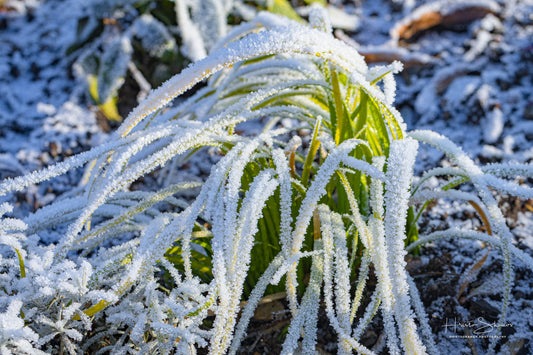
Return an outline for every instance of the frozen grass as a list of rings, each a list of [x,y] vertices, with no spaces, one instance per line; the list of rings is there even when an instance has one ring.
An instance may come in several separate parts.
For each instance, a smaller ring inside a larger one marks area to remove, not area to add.
[[[477,238],[501,249],[504,259],[503,305],[499,323],[504,325],[513,279],[512,260],[514,256],[533,269],[531,258],[510,245],[511,236],[490,189],[501,190],[520,197],[532,198],[532,189],[503,180],[508,176],[533,177],[531,165],[504,165],[481,168],[448,139],[430,131],[408,131],[393,105],[395,65],[370,70],[355,50],[332,38],[325,13],[316,9],[310,20],[315,29],[265,13],[236,29],[216,47],[211,55],[197,62],[150,94],[128,117],[109,142],[47,169],[0,183],[0,194],[23,189],[87,164],[81,186],[21,221],[3,217],[0,241],[15,251],[2,253],[2,318],[2,350],[7,352],[68,351],[194,353],[197,347],[208,347],[211,353],[237,352],[256,305],[270,284],[283,283],[293,319],[283,346],[284,353],[294,353],[301,337],[304,351],[313,351],[316,343],[316,313],[323,298],[329,320],[338,335],[339,353],[374,353],[359,343],[361,334],[378,307],[383,317],[389,353],[437,353],[420,299],[404,266],[406,252],[425,242],[446,237]],[[440,197],[465,199],[476,204],[491,233],[451,230],[425,236],[407,246],[410,203],[420,203]],[[130,184],[161,166],[180,167],[199,147],[217,146],[224,155],[192,201],[180,200],[178,192],[198,186],[193,183],[170,185],[156,192],[129,192]],[[448,156],[455,167],[428,172],[450,177],[449,183],[430,191],[421,186],[411,189],[418,141],[431,144]],[[371,264],[378,278],[377,291],[361,319],[355,318]],[[264,117],[272,119],[260,135],[242,136],[234,133],[243,122]],[[175,108],[165,109],[165,104],[207,77],[209,83]],[[205,281],[198,277],[193,251],[207,255],[212,277]],[[59,243],[45,247],[38,243],[39,234],[52,227],[61,234]],[[356,285],[352,287],[352,261],[360,250],[364,255]],[[301,141],[295,134],[302,127],[314,130],[307,149],[298,148]],[[173,264],[164,258],[171,246],[180,246],[182,262]],[[275,244],[277,253],[261,260],[262,248],[267,241]],[[295,120],[294,128],[277,128],[276,123],[281,117]],[[172,277],[171,288],[159,277],[162,268]],[[475,192],[465,193],[455,188],[469,183]],[[216,315],[212,327],[204,327],[209,314]],[[301,283],[304,272],[311,273],[308,285]],[[246,295],[248,303],[241,310],[240,302]],[[11,209],[3,204],[2,216]]]

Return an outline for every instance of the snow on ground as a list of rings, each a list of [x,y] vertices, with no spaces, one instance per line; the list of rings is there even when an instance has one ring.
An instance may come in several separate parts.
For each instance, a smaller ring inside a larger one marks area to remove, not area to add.
[[[362,52],[394,51],[409,59],[411,64],[397,76],[398,86],[395,104],[402,113],[410,129],[432,129],[449,137],[481,162],[509,161],[532,162],[533,155],[533,0],[454,2],[458,7],[474,3],[484,5],[495,11],[479,18],[451,25],[442,25],[422,31],[407,39],[398,41],[392,33],[396,24],[411,20],[419,7],[430,1],[355,0],[331,2],[348,15],[342,21],[354,20],[356,24],[342,26],[347,32],[355,27],[355,32],[337,33],[356,42]],[[83,10],[79,0],[18,1],[8,0],[0,10],[0,178],[19,175],[50,164],[98,144],[106,138],[87,102],[83,86],[73,78],[71,67],[74,57],[65,54],[67,49],[74,42],[78,18]],[[533,275],[524,271],[517,265],[517,282],[514,289],[509,321],[514,325],[514,333],[507,335],[514,341],[527,340],[521,346],[522,352],[533,351],[533,345],[528,339],[533,339]],[[19,201],[17,214],[24,214],[47,203],[76,184],[82,172],[73,172],[33,188],[26,193],[7,197]],[[429,248],[425,261],[447,252],[452,255],[449,272],[461,274],[479,255],[480,245],[470,242],[439,242]],[[533,214],[524,204],[517,206],[502,196],[502,206],[507,206],[517,245],[531,254],[533,249]],[[447,224],[468,223],[481,224],[476,218],[464,213],[465,208],[443,200],[429,211],[430,216],[446,215],[442,220]],[[471,344],[465,339],[448,337],[444,330],[438,336],[439,345],[451,353],[471,353]],[[501,257],[493,250],[481,273],[477,286],[481,286],[501,270]],[[428,313],[435,318],[435,325],[450,313],[449,297],[440,296],[432,300]],[[498,307],[498,296],[485,294],[483,306],[475,295],[465,304],[485,310]],[[435,165],[442,157],[425,146],[418,155],[422,160],[419,169]],[[206,174],[210,171],[203,162],[193,163],[189,174]],[[430,8],[446,8],[450,2],[434,1]],[[511,351],[509,342],[500,352]],[[463,304],[456,311],[466,311]],[[476,338],[475,345],[484,341]],[[438,226],[426,225],[429,230]]]
[[[96,123],[96,117],[87,107],[86,102],[80,101],[82,89],[72,76],[71,67],[73,58],[66,55],[67,48],[74,42],[77,22],[81,8],[77,1],[8,1],[0,12],[0,178],[20,175],[61,160],[70,155],[86,150],[102,141],[105,136]],[[71,173],[52,181],[38,186],[25,196],[19,196],[21,213],[25,213],[47,203],[56,196],[76,184],[80,177],[79,173]]]
[[[474,21],[469,20],[456,25],[431,28],[397,44],[391,38],[390,32],[396,23],[405,17],[399,2],[376,1],[363,3],[362,8],[357,8],[361,23],[353,39],[363,46],[378,46],[385,45],[406,48],[413,54],[430,55],[433,61],[428,65],[412,66],[398,76],[398,91],[396,104],[411,128],[430,128],[448,136],[474,156],[484,153],[486,159],[512,159],[520,161],[527,161],[533,158],[533,150],[530,142],[533,137],[533,97],[531,91],[532,79],[533,41],[533,1],[510,1],[502,2],[498,13],[489,15]],[[448,1],[436,1],[435,3],[455,3]],[[479,3],[495,4],[495,2],[481,1]],[[460,4],[468,1],[455,1]]]

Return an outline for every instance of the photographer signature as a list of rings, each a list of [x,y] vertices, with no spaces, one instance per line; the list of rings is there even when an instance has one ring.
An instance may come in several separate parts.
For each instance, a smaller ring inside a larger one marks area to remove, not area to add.
[[[499,328],[509,327],[513,327],[513,324],[509,322],[506,322],[500,325],[496,322],[491,322],[487,321],[481,317],[474,320],[458,321],[456,317],[453,320],[446,318],[446,322],[443,326],[446,330],[446,335],[449,329],[456,334],[458,330],[467,328],[472,330],[472,333],[476,335],[489,334]]]

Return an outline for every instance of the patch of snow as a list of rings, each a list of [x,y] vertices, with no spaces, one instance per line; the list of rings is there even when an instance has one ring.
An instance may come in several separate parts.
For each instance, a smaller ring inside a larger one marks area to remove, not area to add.
[[[484,140],[488,143],[495,143],[500,137],[503,131],[504,125],[505,124],[504,117],[502,110],[496,107],[488,114],[487,121],[484,125]]]
[[[481,82],[480,78],[476,76],[462,76],[453,80],[446,91],[443,97],[447,105],[454,107],[460,106],[470,96],[474,93],[479,86]]]

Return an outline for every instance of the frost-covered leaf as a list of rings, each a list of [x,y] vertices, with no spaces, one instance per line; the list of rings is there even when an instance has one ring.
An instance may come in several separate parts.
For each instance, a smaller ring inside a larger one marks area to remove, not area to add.
[[[128,68],[128,64],[131,59],[132,49],[130,41],[126,36],[122,36],[115,39],[105,45],[99,64],[97,80],[98,86],[98,94],[97,99],[99,103],[104,103],[116,95],[117,91],[123,83]]]
[[[177,46],[175,41],[163,23],[162,23],[152,16],[148,14],[144,14],[136,19],[132,26],[132,32],[134,36],[140,40],[142,46],[151,56],[161,58],[174,54],[177,50]]]
[[[204,44],[207,51],[209,51],[219,39],[225,37],[227,30],[227,18],[228,14],[223,1],[217,0],[197,0],[192,2],[191,14],[191,18],[198,28]]]

